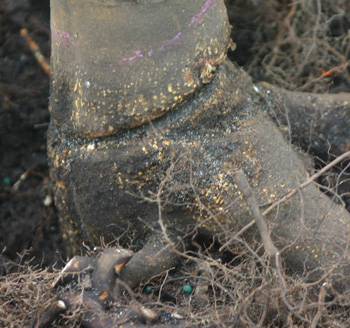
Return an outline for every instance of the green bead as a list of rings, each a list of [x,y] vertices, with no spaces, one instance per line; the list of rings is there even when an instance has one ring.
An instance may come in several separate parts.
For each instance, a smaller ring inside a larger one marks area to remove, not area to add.
[[[183,288],[183,292],[186,294],[190,294],[191,293],[193,289],[192,286],[187,284],[188,285],[183,285],[182,290]]]
[[[152,289],[152,287],[150,286],[145,286],[144,291],[146,293],[151,293]]]
[[[11,178],[7,176],[3,178],[3,183],[6,185],[10,185],[11,183]]]

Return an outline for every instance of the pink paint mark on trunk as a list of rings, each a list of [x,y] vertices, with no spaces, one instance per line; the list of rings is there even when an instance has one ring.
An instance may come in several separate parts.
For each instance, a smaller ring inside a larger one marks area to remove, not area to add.
[[[135,50],[135,56],[130,57],[126,58],[128,57],[123,57],[122,60],[123,62],[128,61],[132,61],[137,58],[141,58],[143,57],[143,53],[142,55],[141,51],[137,50],[136,52]]]
[[[78,45],[76,43],[68,32],[64,31],[62,31],[62,37],[65,39],[69,40],[72,45],[74,46]]]
[[[213,2],[213,0],[207,0],[206,2],[199,13],[191,19],[191,21],[189,25],[190,27],[198,21],[209,8],[210,6]]]
[[[215,0],[206,0],[205,4],[203,6],[198,14],[193,17],[188,25],[190,27],[191,27],[202,19],[204,15],[208,10],[215,2]],[[168,50],[178,43],[181,38],[182,34],[180,30],[172,39],[164,40],[161,45],[156,51],[163,51]],[[133,61],[137,58],[141,58],[141,61],[143,61],[143,57],[151,57],[154,55],[154,51],[152,47],[150,45],[149,49],[151,49],[146,53],[148,54],[144,56],[140,50],[135,51],[135,55],[130,57],[122,57],[121,61],[124,62],[129,62]],[[114,67],[111,67],[112,72],[114,73],[118,70]]]
[[[69,43],[74,46],[77,46],[77,44],[68,32],[64,31],[60,32],[58,30],[54,29],[52,29],[52,33],[53,37],[57,42],[62,44],[65,45],[68,43]]]
[[[160,48],[156,49],[159,51],[163,51],[169,49],[172,45],[178,41],[182,33],[181,31],[179,32],[178,32],[176,36],[172,39],[171,40],[167,40],[163,41],[163,42]]]

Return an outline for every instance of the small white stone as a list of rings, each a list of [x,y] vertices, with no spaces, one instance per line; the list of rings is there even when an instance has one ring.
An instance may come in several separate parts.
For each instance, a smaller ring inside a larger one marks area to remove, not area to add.
[[[259,94],[260,92],[259,88],[253,84],[253,88],[255,92]]]
[[[63,310],[66,310],[67,308],[66,303],[65,305],[64,301],[60,300],[57,302],[57,307]]]
[[[53,202],[52,197],[50,195],[46,195],[43,201],[44,206],[48,206],[47,207],[51,205]]]
[[[88,145],[87,148],[89,150],[94,150],[95,148],[95,144],[92,143]]]

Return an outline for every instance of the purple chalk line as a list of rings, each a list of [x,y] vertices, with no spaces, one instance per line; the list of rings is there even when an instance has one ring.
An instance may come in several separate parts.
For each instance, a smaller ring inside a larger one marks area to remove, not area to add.
[[[207,0],[206,2],[199,13],[191,19],[191,21],[189,25],[190,27],[198,21],[201,17],[206,12],[213,1],[214,0]]]
[[[156,50],[160,51],[163,51],[170,48],[176,41],[178,41],[182,33],[181,30],[174,38],[170,40],[166,40],[162,42],[162,46]]]
[[[77,46],[76,42],[73,39],[69,33],[65,31],[60,32],[56,29],[52,28],[53,36],[57,42],[59,42],[65,44],[67,43],[67,39],[73,46]]]
[[[214,0],[207,0],[206,2],[201,9],[201,10],[196,16],[192,17],[191,21],[188,26],[191,27],[197,22],[200,20],[200,19],[207,11],[212,4]],[[160,51],[163,51],[168,49],[172,47],[180,38],[182,34],[180,30],[173,39],[163,41],[161,46],[156,50]],[[123,62],[136,60],[134,59],[139,58],[145,57],[144,56],[140,50],[136,50],[138,51],[135,51],[135,55],[130,57],[123,57],[122,60]],[[151,48],[148,52],[148,57],[151,57],[153,53],[153,49]],[[114,68],[112,72],[113,72],[117,71]]]
[[[131,61],[137,58],[141,58],[143,57],[143,53],[142,55],[141,51],[137,50],[139,51],[135,51],[135,56],[129,57],[130,58],[123,57],[122,60],[123,62],[127,61]]]
[[[68,40],[70,44],[77,47],[77,44],[68,32],[64,31],[60,32],[56,29],[52,27],[52,32],[53,36],[57,42],[62,43],[64,46]],[[198,22],[203,15],[207,12],[209,8],[215,0],[207,0],[201,9],[199,13],[192,18],[188,26],[191,27],[197,22]],[[180,30],[175,37],[169,40],[164,40],[161,46],[156,51],[164,51],[169,49],[180,40],[182,33]],[[123,57],[121,62],[130,62],[140,57],[142,62],[144,55],[140,50],[136,50],[134,56],[128,57]],[[152,56],[154,52],[151,46],[150,49],[147,53],[148,57]],[[114,67],[113,67],[112,72],[114,73],[118,70]],[[113,66],[111,63],[110,67]]]

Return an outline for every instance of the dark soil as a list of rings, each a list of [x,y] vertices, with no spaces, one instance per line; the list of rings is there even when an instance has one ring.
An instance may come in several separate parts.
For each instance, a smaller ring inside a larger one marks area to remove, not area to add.
[[[0,5],[0,103],[1,165],[0,198],[1,203],[0,232],[0,249],[4,250],[2,254],[13,260],[18,258],[17,253],[21,253],[26,249],[31,249],[29,257],[35,256],[35,262],[40,262],[44,265],[49,265],[60,259],[55,250],[59,249],[62,256],[62,243],[58,230],[57,219],[53,205],[45,206],[43,202],[49,200],[50,195],[46,149],[46,131],[49,121],[48,103],[49,91],[49,78],[40,67],[31,52],[25,40],[20,34],[21,28],[26,28],[32,37],[38,44],[42,52],[46,58],[50,58],[49,0],[24,1],[3,1]],[[27,175],[24,180],[20,180],[23,174]],[[14,187],[17,181],[18,188]]]

